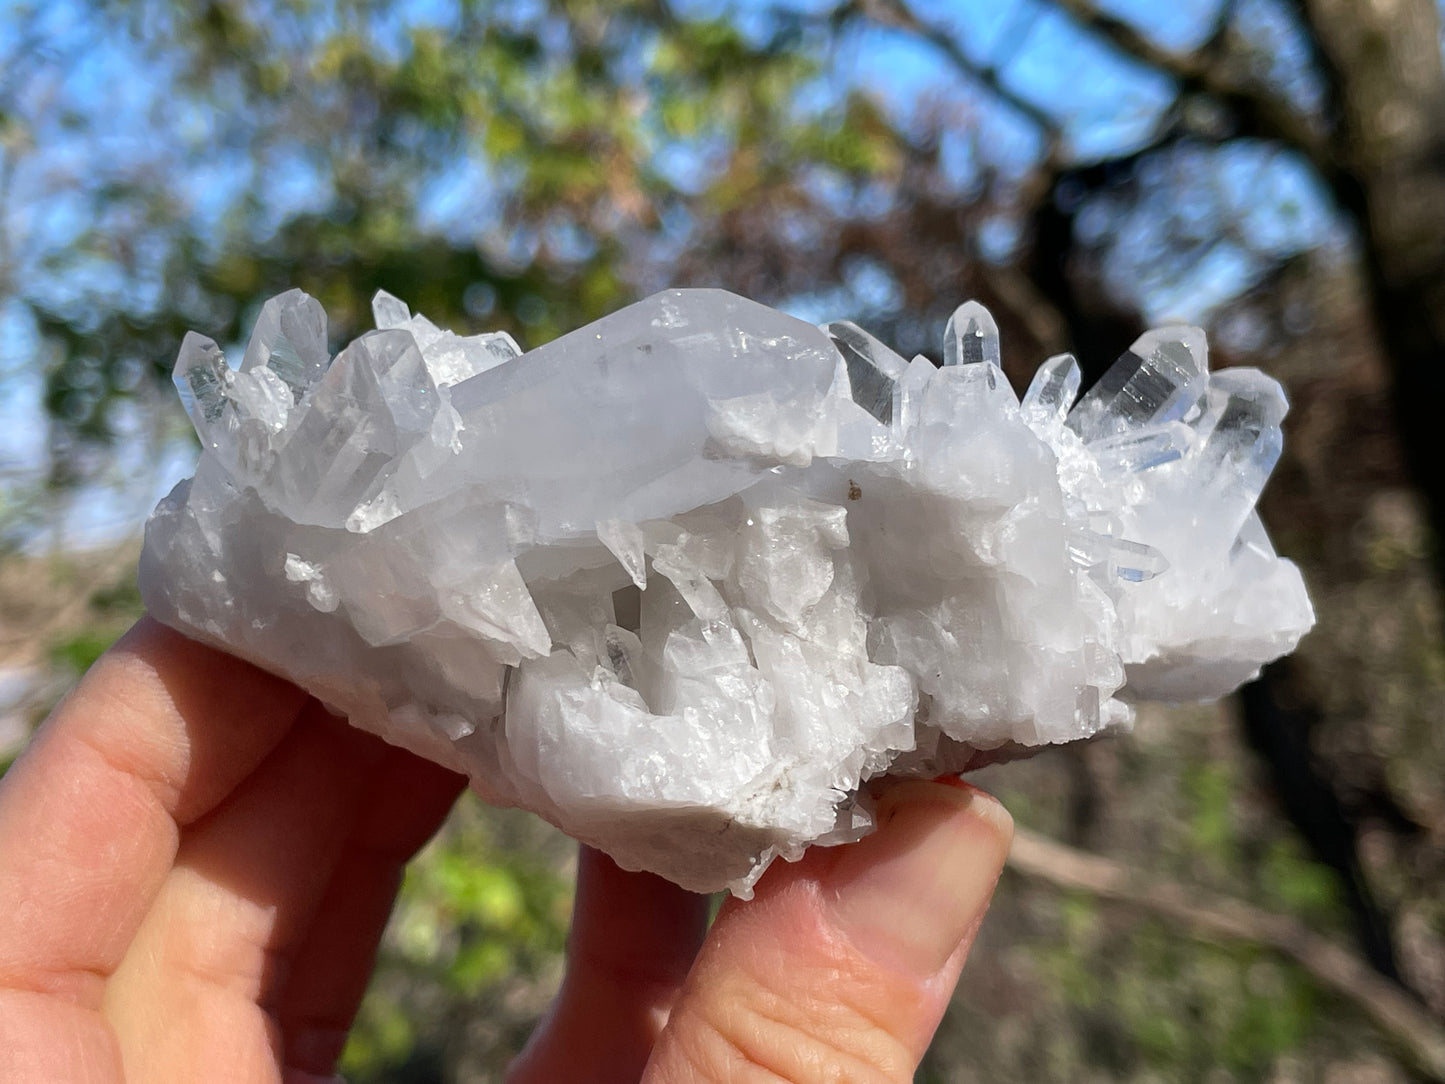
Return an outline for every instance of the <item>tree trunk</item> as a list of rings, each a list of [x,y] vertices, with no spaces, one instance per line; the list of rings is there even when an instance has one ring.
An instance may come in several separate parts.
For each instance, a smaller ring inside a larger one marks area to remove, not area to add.
[[[1400,438],[1410,470],[1427,503],[1436,541],[1436,569],[1445,586],[1445,459],[1439,444],[1439,407],[1445,400],[1445,72],[1440,43],[1440,14],[1435,0],[1296,0],[1318,48],[1321,66],[1328,78],[1336,126],[1332,141],[1340,169],[1332,180],[1337,199],[1360,223],[1360,245],[1380,338],[1393,369]]]

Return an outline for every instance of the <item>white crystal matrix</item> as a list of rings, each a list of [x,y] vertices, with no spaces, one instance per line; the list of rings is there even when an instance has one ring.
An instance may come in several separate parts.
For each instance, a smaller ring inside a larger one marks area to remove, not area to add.
[[[851,322],[817,327],[721,290],[668,290],[523,355],[508,335],[455,336],[383,293],[374,302],[377,327],[331,357],[322,306],[295,289],[267,302],[238,371],[206,337],[187,336],[174,375],[204,448],[195,475],[162,501],[148,524],[141,576],[147,606],[160,620],[293,679],[358,726],[465,773],[486,800],[529,808],[628,867],[652,870],[690,889],[747,892],[773,857],[797,858],[810,843],[856,839],[871,827],[870,777],[954,770],[1129,724],[1131,698],[1217,698],[1295,645],[1314,619],[1297,567],[1275,554],[1253,507],[1280,451],[1285,400],[1276,382],[1252,368],[1208,372],[1203,332],[1177,326],[1147,332],[1079,402],[1080,370],[1069,354],[1045,361],[1020,402],[1002,373],[996,324],[980,304],[962,304],[946,327],[943,368],[921,356],[907,361]]]

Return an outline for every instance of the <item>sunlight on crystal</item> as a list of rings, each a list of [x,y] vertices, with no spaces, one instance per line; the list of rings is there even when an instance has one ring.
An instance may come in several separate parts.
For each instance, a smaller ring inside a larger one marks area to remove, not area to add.
[[[525,354],[507,334],[454,335],[383,292],[373,302],[377,328],[330,358],[322,306],[296,289],[267,302],[237,372],[208,338],[188,334],[175,369],[176,385],[203,443],[196,474],[161,503],[148,525],[141,580],[148,608],[163,621],[292,678],[359,726],[467,774],[484,799],[531,809],[630,868],[651,869],[693,890],[747,893],[770,860],[871,830],[870,777],[949,772],[1129,725],[1132,700],[1217,698],[1293,647],[1314,620],[1297,568],[1276,556],[1253,506],[1279,455],[1285,400],[1276,382],[1252,369],[1209,373],[1203,332],[1182,326],[1148,331],[1078,403],[1080,367],[1067,353],[1045,361],[1020,402],[1002,374],[998,326],[981,304],[962,304],[945,327],[944,367],[904,358],[850,321],[814,326],[721,290],[668,290]]]

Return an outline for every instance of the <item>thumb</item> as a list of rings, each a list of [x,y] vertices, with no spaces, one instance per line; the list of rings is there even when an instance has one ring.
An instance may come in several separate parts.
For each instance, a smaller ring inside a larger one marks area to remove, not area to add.
[[[897,783],[878,800],[878,831],[849,847],[814,848],[796,865],[777,864],[760,882],[755,900],[725,905],[694,965],[644,1073],[643,1084],[666,1084],[764,1080],[806,1084],[843,1079],[876,1082],[910,1082],[946,1007],[1005,860],[1012,835],[1012,819],[996,800],[967,784],[951,781]]]

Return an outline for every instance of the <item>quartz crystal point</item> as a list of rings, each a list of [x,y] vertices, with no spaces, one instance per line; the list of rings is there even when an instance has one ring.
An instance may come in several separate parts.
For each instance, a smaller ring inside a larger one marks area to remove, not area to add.
[[[976,301],[969,300],[957,308],[946,325],[944,347],[944,366],[987,363],[996,368],[1001,368],[1001,348],[996,322],[986,308]]]
[[[163,500],[148,523],[141,588],[159,619],[297,681],[354,724],[466,774],[487,800],[530,808],[629,868],[653,870],[690,889],[748,892],[770,860],[864,835],[872,825],[869,778],[954,771],[1129,725],[1133,698],[1217,698],[1293,647],[1314,620],[1297,568],[1276,555],[1253,506],[1278,455],[1285,402],[1277,383],[1251,369],[1208,373],[1203,333],[1188,327],[1148,332],[1079,403],[1080,369],[1069,354],[1045,362],[1020,403],[1001,372],[997,325],[980,304],[961,305],[945,328],[945,366],[903,357],[846,320],[818,327],[719,290],[668,290],[523,355],[506,334],[455,336],[383,292],[373,302],[377,328],[330,357],[321,306],[294,289],[267,303],[237,371],[209,339],[188,335],[174,377],[203,446],[196,474]]]
[[[1079,392],[1082,378],[1079,365],[1072,354],[1066,353],[1051,357],[1041,364],[1021,401],[1021,408],[1025,422],[1046,440],[1066,423],[1067,416]]]
[[[1183,417],[1205,393],[1209,380],[1205,334],[1196,327],[1176,326],[1152,330],[1141,336],[1079,402],[1067,420],[1070,427],[1087,441],[1130,430]]]
[[[894,405],[900,381],[908,366],[902,357],[851,321],[837,321],[824,326],[845,362],[853,401],[885,426],[892,422]]]
[[[330,361],[327,345],[327,322],[325,312],[317,301],[297,288],[268,300],[264,305],[241,364],[244,373],[262,366],[274,373],[289,389],[294,401],[298,401],[312,383],[316,382],[325,371]]]

